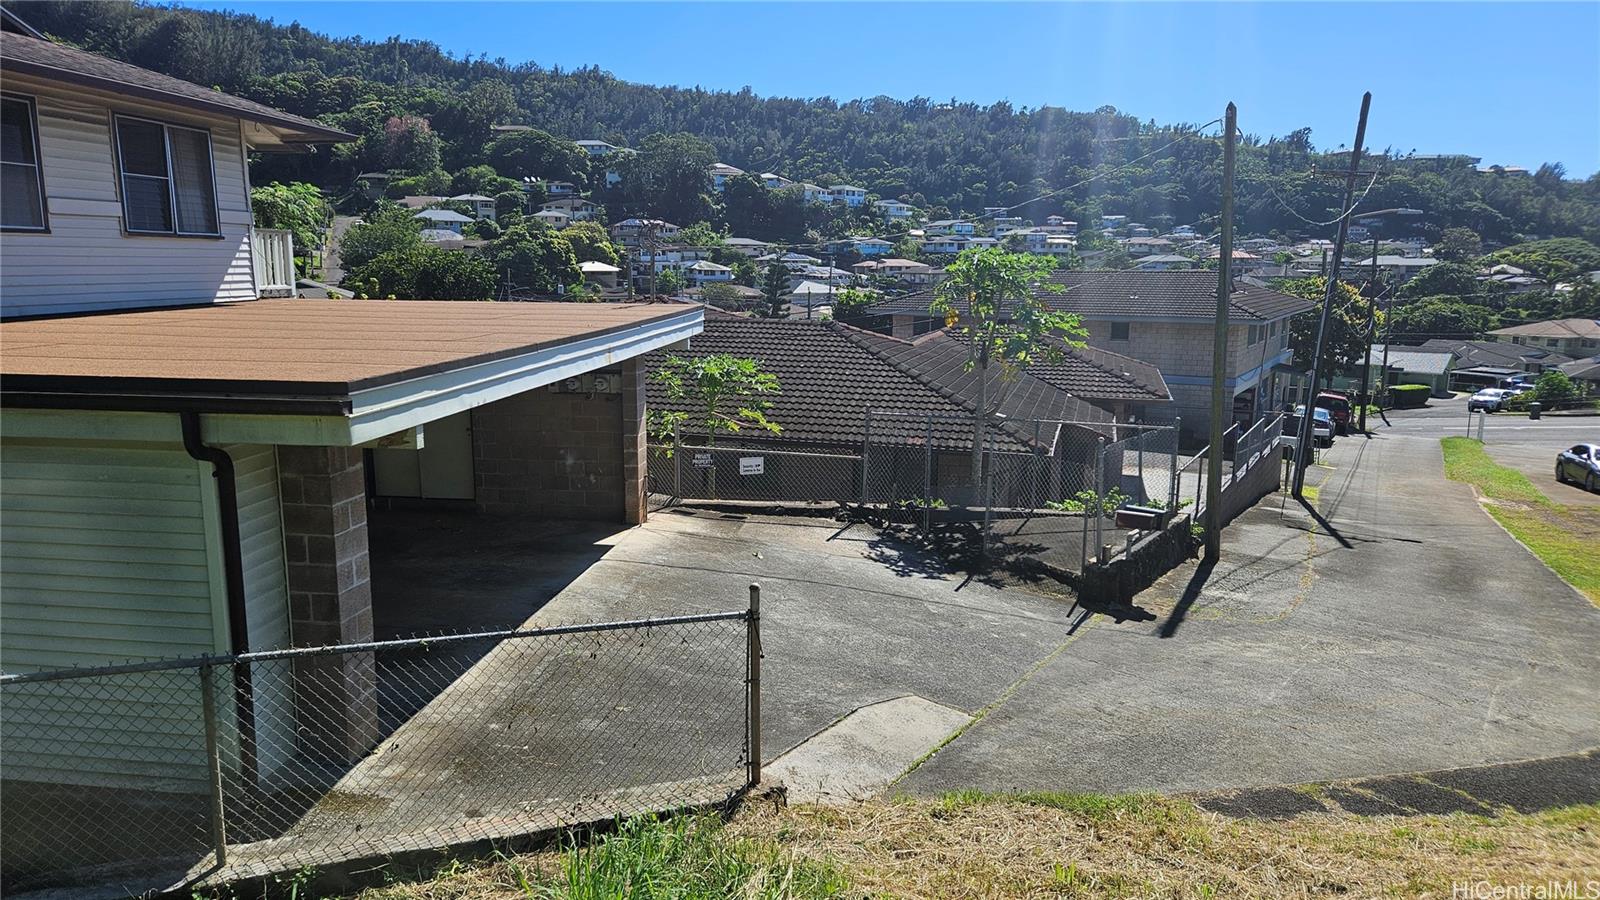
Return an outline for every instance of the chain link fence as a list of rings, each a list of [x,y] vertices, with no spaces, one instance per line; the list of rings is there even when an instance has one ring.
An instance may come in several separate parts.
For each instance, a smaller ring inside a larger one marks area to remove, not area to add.
[[[859,492],[861,457],[857,454],[774,449],[761,446],[717,446],[653,444],[648,446],[649,490],[653,510],[684,500],[725,501],[748,501],[774,503],[833,504],[855,500]]]
[[[0,785],[5,797],[0,872],[8,891],[117,884],[133,894],[199,883],[214,883],[373,856],[501,838],[643,812],[721,803],[758,780],[759,736],[759,615],[753,591],[751,610],[638,621],[470,634],[0,676]]]

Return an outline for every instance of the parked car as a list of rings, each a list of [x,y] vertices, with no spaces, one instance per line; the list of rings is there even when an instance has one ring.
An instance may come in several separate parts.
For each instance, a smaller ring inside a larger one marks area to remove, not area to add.
[[[1313,446],[1322,447],[1331,447],[1334,441],[1335,425],[1331,412],[1325,408],[1318,407],[1314,413],[1312,425]],[[1284,431],[1298,435],[1301,427],[1300,419],[1305,415],[1305,405],[1296,405],[1294,414],[1285,418]]]
[[[1470,397],[1468,403],[1469,411],[1485,410],[1491,412],[1497,412],[1502,409],[1505,401],[1508,397],[1513,395],[1510,390],[1499,388],[1485,388],[1477,392]]]
[[[1337,434],[1344,435],[1348,433],[1352,418],[1352,407],[1350,399],[1346,394],[1333,391],[1325,391],[1318,394],[1315,401],[1317,407],[1329,411]]]
[[[1558,454],[1555,467],[1555,477],[1559,483],[1570,483],[1582,484],[1585,489],[1592,492],[1600,489],[1600,444],[1578,444]]]

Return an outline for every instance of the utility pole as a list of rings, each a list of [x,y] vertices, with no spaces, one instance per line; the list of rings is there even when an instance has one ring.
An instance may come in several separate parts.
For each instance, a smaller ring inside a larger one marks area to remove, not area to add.
[[[1369,280],[1369,317],[1366,330],[1365,352],[1358,401],[1361,405],[1359,416],[1359,428],[1362,433],[1366,433],[1367,406],[1370,405],[1369,386],[1372,341],[1375,331],[1375,323],[1377,311],[1377,300],[1379,295],[1378,282],[1378,238],[1374,236],[1372,242],[1372,256]]]
[[[645,240],[648,253],[648,272],[650,291],[650,298],[653,302],[657,296],[656,242],[655,241],[655,223],[647,220],[644,227]]]
[[[1314,434],[1313,426],[1316,396],[1323,372],[1323,357],[1331,311],[1338,288],[1340,266],[1348,233],[1348,227],[1371,99],[1371,91],[1364,93],[1340,210],[1333,253],[1333,267],[1326,279],[1326,289],[1315,344],[1305,414],[1302,418],[1296,449],[1292,494],[1297,499],[1302,499],[1305,471],[1309,458],[1310,445]]]
[[[1217,299],[1212,367],[1209,458],[1207,462],[1205,560],[1214,561],[1220,557],[1221,513],[1221,470],[1224,433],[1224,417],[1228,399],[1225,389],[1233,244],[1235,154],[1236,150],[1236,105],[1230,101],[1225,112],[1220,236]]]

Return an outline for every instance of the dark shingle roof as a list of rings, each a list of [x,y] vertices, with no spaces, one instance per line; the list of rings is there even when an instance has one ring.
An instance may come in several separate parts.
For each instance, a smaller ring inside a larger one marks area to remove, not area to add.
[[[0,68],[7,72],[37,76],[259,122],[291,132],[288,140],[303,142],[343,141],[354,140],[355,135],[248,100],[85,51],[16,33],[6,32],[0,38]]]
[[[1148,401],[1165,401],[1171,399],[1170,391],[1158,368],[1141,360],[1095,347],[1070,347],[1058,340],[1057,345],[1063,356],[1059,361],[1040,361],[1027,367],[1030,373],[1075,395],[1090,399]]]
[[[894,411],[905,416],[873,418],[873,442],[923,442],[933,413],[933,444],[951,450],[971,447],[970,423],[962,418],[973,410],[978,376],[965,370],[966,347],[948,334],[934,333],[910,342],[834,323],[741,318],[707,311],[704,332],[691,339],[690,349],[676,355],[728,353],[757,360],[778,378],[781,392],[771,397],[770,417],[784,428],[781,437],[740,432],[739,439],[772,440],[811,446],[853,446],[862,443],[868,411]],[[1007,419],[1043,418],[1110,423],[1111,415],[1085,401],[1025,373],[1003,385],[996,370],[990,376],[991,397],[1004,397],[999,408]],[[1001,425],[996,444],[1001,450],[1051,449],[1058,435],[1048,427],[1035,446],[1032,425]],[[654,409],[686,409],[668,400],[660,384],[650,380],[647,400]],[[647,355],[647,369],[659,368],[674,351],[662,350]]]
[[[1534,361],[1546,366],[1560,365],[1571,361],[1570,357],[1541,348],[1506,342],[1434,338],[1426,341],[1416,349],[1452,353],[1465,366],[1503,366],[1520,367],[1524,361]]]
[[[1078,314],[1088,318],[1108,318],[1211,319],[1215,317],[1217,273],[1210,271],[1076,270],[1052,274],[1051,281],[1063,289],[1059,292],[1040,291],[1039,297],[1053,309]],[[1243,322],[1266,321],[1315,309],[1317,303],[1270,289],[1238,282],[1231,297],[1230,319]],[[922,291],[876,304],[867,311],[876,315],[927,315],[933,299],[932,291]]]

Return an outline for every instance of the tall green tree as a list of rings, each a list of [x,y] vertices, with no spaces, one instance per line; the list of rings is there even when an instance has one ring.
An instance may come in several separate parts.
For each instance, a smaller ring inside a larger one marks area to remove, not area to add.
[[[784,318],[784,295],[788,292],[789,272],[782,264],[774,261],[767,266],[763,276],[762,289],[766,304],[766,315],[770,318]]]
[[[948,276],[936,289],[932,312],[943,317],[969,342],[968,370],[977,372],[978,397],[973,416],[972,480],[975,490],[982,482],[986,426],[993,413],[988,395],[991,366],[1000,370],[1002,380],[1010,380],[1031,361],[1056,357],[1060,352],[1049,338],[1056,337],[1079,347],[1087,333],[1076,315],[1051,309],[1043,296],[1063,289],[1047,280],[1054,266],[1051,260],[1036,255],[1012,253],[996,247],[963,251],[946,269]]]
[[[1373,304],[1348,282],[1340,281],[1335,291],[1332,310],[1328,319],[1329,332],[1324,341],[1324,359],[1331,367],[1325,371],[1347,371],[1364,358],[1368,348],[1369,318],[1374,313]],[[1317,313],[1309,312],[1295,318],[1291,327],[1290,342],[1295,367],[1303,371],[1312,369],[1320,317]],[[1326,290],[1326,279],[1321,276],[1279,282],[1276,287],[1283,292],[1314,301],[1321,306]],[[1383,320],[1380,312],[1372,327],[1371,335],[1381,333]]]
[[[578,262],[599,262],[611,265],[621,265],[621,255],[619,249],[611,240],[605,228],[597,222],[587,220],[574,223],[561,230],[560,234],[571,245]]]
[[[1385,332],[1392,342],[1402,344],[1420,344],[1432,338],[1452,338],[1475,339],[1497,326],[1495,312],[1488,307],[1444,296],[1424,298],[1405,303],[1388,311]]]
[[[419,116],[405,115],[392,117],[384,124],[382,158],[384,167],[389,170],[416,174],[440,169],[441,157],[441,143],[438,135],[433,132],[427,119]]]
[[[422,247],[420,233],[422,224],[411,210],[391,204],[383,204],[345,232],[339,242],[340,261],[346,270],[353,270],[384,253]]]
[[[581,185],[586,184],[588,168],[588,155],[573,142],[559,138],[538,129],[502,133],[489,142],[483,151],[487,161],[500,175],[518,179],[527,177],[556,181],[566,181]]]
[[[406,300],[492,300],[495,287],[495,272],[487,261],[479,257],[438,247],[414,246],[409,248],[387,251],[351,270],[345,284],[362,296]]]
[[[1444,230],[1435,246],[1434,257],[1443,261],[1469,263],[1477,259],[1483,253],[1481,237],[1470,228],[1460,227],[1452,227]]]
[[[710,199],[711,183],[709,167],[717,161],[716,151],[709,142],[687,133],[667,134],[656,133],[647,137],[640,143],[638,152],[624,160],[624,198],[634,211],[674,222],[693,222],[709,219],[712,208]]]
[[[307,259],[311,251],[321,247],[331,219],[332,209],[319,188],[311,184],[300,182],[286,184],[274,183],[253,188],[250,195],[255,226],[263,228],[287,229],[291,231],[297,260]]]
[[[527,225],[519,223],[507,228],[500,238],[488,245],[486,255],[498,275],[508,280],[513,292],[552,295],[560,293],[569,287],[581,284],[583,279],[572,245],[560,234],[543,229],[530,230]]]

